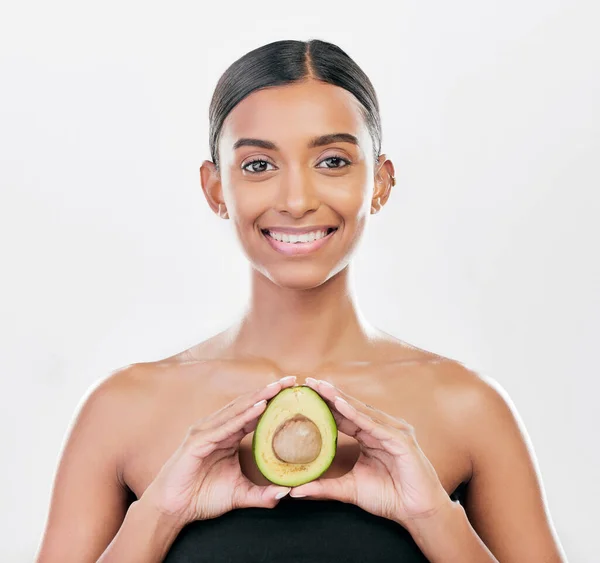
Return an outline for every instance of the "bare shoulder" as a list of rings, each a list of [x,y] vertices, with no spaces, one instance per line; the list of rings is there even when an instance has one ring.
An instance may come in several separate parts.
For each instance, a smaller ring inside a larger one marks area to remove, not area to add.
[[[513,402],[506,391],[498,381],[454,359],[435,357],[424,361],[419,367],[419,377],[415,378],[415,384],[421,386],[423,390],[431,399],[436,412],[444,418],[444,423],[450,425],[458,435],[470,445],[471,452],[474,456],[481,447],[493,447],[493,442],[488,439],[499,433],[520,432],[522,424]]]
[[[491,378],[457,360],[446,358],[438,358],[430,361],[431,366],[432,380],[441,392],[452,394],[454,399],[458,401],[461,408],[477,409],[481,407],[489,407],[491,403],[498,406],[506,399],[507,395],[498,382]]]
[[[420,376],[415,378],[417,383],[428,387],[428,391],[457,416],[467,417],[486,415],[506,416],[514,408],[506,392],[498,382],[457,360],[420,348],[386,334],[378,348],[378,357],[384,361],[388,361],[391,368],[397,373],[409,372]]]
[[[78,418],[106,420],[107,424],[117,413],[126,412],[130,399],[142,388],[140,375],[143,368],[136,364],[119,368],[95,382],[90,387],[81,399],[78,411]]]
[[[493,447],[493,441],[488,438],[502,434],[515,434],[523,440],[528,441],[521,421],[514,404],[506,391],[499,382],[462,362],[390,338],[385,344],[384,351],[378,355],[386,362],[390,386],[401,385],[404,392],[414,391],[414,396],[424,408],[428,405],[431,412],[439,422],[449,426],[468,445],[473,458],[484,449]]]
[[[160,362],[152,363],[137,363],[118,368],[92,385],[82,400],[87,408],[96,410],[107,409],[112,410],[119,407],[133,408],[141,400],[150,396],[154,387],[160,382],[161,376],[166,374],[167,368]]]
[[[128,429],[137,427],[144,418],[146,413],[151,413],[158,399],[171,389],[177,389],[177,383],[185,374],[181,363],[169,360],[162,360],[155,362],[141,362],[121,367],[95,382],[81,399],[77,419],[96,426],[98,433],[110,434],[121,443],[127,438]],[[119,448],[114,444],[113,452]],[[115,428],[120,430],[114,433]]]
[[[110,448],[112,452],[121,452],[123,441],[131,422],[135,420],[153,398],[157,384],[157,370],[156,366],[141,363],[128,365],[117,369],[94,383],[81,399],[74,426],[78,428],[87,427],[93,428],[96,435],[110,437]]]
[[[478,371],[469,368],[458,362],[453,362],[444,368],[446,372],[440,387],[447,398],[444,402],[447,419],[451,420],[469,448],[474,474],[483,474],[485,468],[490,467],[490,460],[495,460],[497,470],[501,467],[498,463],[505,456],[506,469],[511,472],[521,463],[524,472],[528,472],[533,481],[540,478],[534,474],[539,473],[533,446],[523,421],[507,391],[497,380]],[[539,488],[540,483],[534,485]]]
[[[435,393],[439,398],[439,404],[463,431],[463,435],[488,437],[490,428],[495,427],[497,431],[506,431],[520,424],[519,416],[513,403],[507,392],[498,381],[458,361],[446,359],[435,364],[432,377]]]

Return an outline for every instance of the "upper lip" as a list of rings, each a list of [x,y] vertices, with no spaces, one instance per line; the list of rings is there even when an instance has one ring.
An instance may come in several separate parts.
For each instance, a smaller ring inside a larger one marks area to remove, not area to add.
[[[264,231],[270,231],[288,234],[302,234],[311,232],[326,231],[329,229],[337,229],[337,225],[315,225],[317,226],[297,227],[269,227],[261,229]]]

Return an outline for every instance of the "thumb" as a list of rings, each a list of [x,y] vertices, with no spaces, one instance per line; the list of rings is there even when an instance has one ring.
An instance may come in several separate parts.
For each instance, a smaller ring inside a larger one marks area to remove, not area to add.
[[[355,491],[354,480],[349,473],[338,478],[332,479],[318,479],[309,483],[293,488],[290,493],[290,497],[297,498],[307,496],[316,499],[325,499],[338,500],[342,502],[352,503],[355,502]]]
[[[278,504],[279,500],[285,496],[290,492],[291,488],[275,485],[261,486],[251,483],[246,487],[236,487],[234,494],[234,506],[241,508],[255,507],[272,508]]]

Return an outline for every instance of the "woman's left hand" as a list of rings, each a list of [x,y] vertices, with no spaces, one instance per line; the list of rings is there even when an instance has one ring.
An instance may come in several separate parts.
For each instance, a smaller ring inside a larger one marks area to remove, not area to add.
[[[317,391],[327,403],[334,414],[339,431],[355,438],[360,444],[360,455],[352,470],[339,478],[319,479],[294,488],[290,492],[290,497],[307,496],[316,499],[332,499],[354,504],[373,514],[393,520],[406,527],[416,520],[428,517],[449,506],[452,501],[442,485],[434,468],[417,443],[414,428],[404,420],[396,418],[366,404],[324,381],[307,378],[306,385]]]

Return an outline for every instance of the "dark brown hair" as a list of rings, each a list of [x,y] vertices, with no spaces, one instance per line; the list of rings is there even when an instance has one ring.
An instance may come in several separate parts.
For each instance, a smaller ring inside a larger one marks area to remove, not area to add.
[[[291,40],[281,40],[264,45],[247,53],[230,65],[220,78],[214,91],[209,110],[209,143],[212,160],[218,169],[218,146],[220,133],[226,117],[237,104],[254,91],[270,87],[289,84],[311,78],[344,88],[355,96],[362,106],[362,112],[373,142],[375,162],[380,154],[382,134],[378,100],[371,81],[355,62],[339,47],[331,43],[316,39],[307,41]]]

